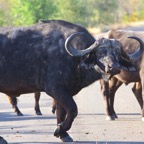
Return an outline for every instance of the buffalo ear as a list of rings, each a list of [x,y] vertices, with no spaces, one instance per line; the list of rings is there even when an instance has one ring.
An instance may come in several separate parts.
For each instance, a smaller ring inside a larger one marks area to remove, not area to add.
[[[121,59],[125,60],[126,61],[130,62],[130,59],[126,52],[122,49],[124,48],[121,48],[121,56],[120,54]]]
[[[137,71],[136,67],[134,66],[132,62],[128,61],[125,60],[121,58],[119,62],[121,69],[123,69],[130,72],[134,72]]]

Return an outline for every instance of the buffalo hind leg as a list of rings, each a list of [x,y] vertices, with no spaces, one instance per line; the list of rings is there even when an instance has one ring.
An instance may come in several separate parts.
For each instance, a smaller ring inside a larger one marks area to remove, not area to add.
[[[14,96],[7,96],[7,97],[9,101],[12,106],[12,107],[17,114],[19,116],[23,116],[23,115],[19,109],[17,105],[17,98]]]
[[[54,98],[55,98],[57,102],[56,106],[57,122],[57,128],[54,133],[54,136],[58,137],[64,142],[72,142],[73,140],[69,135],[67,132],[71,127],[72,123],[77,115],[78,111],[77,110],[77,106],[75,102],[72,97],[65,93],[65,91],[61,91],[63,92],[57,92],[59,93],[55,94]]]
[[[51,110],[53,114],[55,114],[56,108],[56,100],[53,99],[52,104],[52,110]]]
[[[142,121],[144,121],[144,72],[143,69],[140,71],[140,79],[141,79],[141,89],[143,90],[141,91],[142,92],[142,102],[143,102],[143,105],[142,105],[142,118],[141,119]],[[140,84],[140,83],[139,84]],[[140,85],[139,85],[140,86]]]
[[[41,111],[40,110],[39,102],[40,98],[40,92],[35,92],[35,96],[34,94],[35,98],[35,113],[38,115],[42,115]]]
[[[143,107],[143,103],[142,94],[142,86],[140,82],[135,82],[132,88],[132,90],[142,110]]]

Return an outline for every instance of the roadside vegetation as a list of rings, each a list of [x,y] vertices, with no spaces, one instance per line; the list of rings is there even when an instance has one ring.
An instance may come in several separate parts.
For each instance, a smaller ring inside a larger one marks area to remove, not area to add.
[[[26,26],[34,24],[43,19],[61,19],[83,25],[88,28],[92,29],[96,28],[105,30],[104,29],[107,27],[111,25],[124,24],[128,24],[128,23],[140,21],[144,21],[144,0],[0,0],[0,26]]]

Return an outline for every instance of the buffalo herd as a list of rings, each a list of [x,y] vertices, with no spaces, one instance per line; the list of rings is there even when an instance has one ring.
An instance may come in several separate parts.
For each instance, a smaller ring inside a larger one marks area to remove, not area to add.
[[[56,110],[57,126],[53,134],[64,142],[72,142],[73,140],[67,132],[71,127],[74,120],[78,113],[77,106],[73,98],[80,90],[96,81],[100,80],[102,93],[106,101],[106,110],[107,116],[110,120],[117,118],[116,112],[114,110],[114,98],[116,90],[120,87],[122,83],[127,84],[134,81],[133,91],[142,109],[142,121],[144,118],[144,108],[143,104],[144,98],[143,85],[144,87],[143,52],[144,47],[143,40],[143,34],[138,32],[130,32],[126,31],[112,30],[107,33],[107,37],[100,37],[99,39],[95,39],[93,35],[88,32],[85,28],[79,25],[61,20],[44,20],[36,24],[28,27],[15,27],[11,28],[1,27],[0,30],[0,92],[4,93],[8,96],[10,101],[18,115],[22,115],[17,106],[17,99],[15,98],[22,94],[31,93],[35,93],[35,106],[36,114],[40,115],[41,113],[39,105],[40,92],[44,92],[48,95],[53,98],[54,102],[52,112]],[[133,78],[130,77],[134,74]]]

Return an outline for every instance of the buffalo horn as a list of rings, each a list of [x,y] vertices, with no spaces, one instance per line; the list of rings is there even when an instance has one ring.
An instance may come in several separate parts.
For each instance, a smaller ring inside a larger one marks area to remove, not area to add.
[[[128,55],[130,59],[130,60],[135,61],[139,59],[142,55],[144,47],[144,43],[143,43],[142,39],[139,38],[135,36],[131,36],[127,38],[131,38],[137,40],[139,42],[140,46],[134,53],[130,54],[128,54]]]
[[[69,55],[77,57],[81,57],[86,55],[93,51],[94,50],[98,47],[99,43],[96,42],[86,49],[82,50],[78,50],[74,48],[70,45],[71,41],[77,36],[81,35],[85,35],[85,34],[81,32],[76,32],[78,33],[75,33],[71,35],[66,39],[65,43],[65,47],[66,51],[70,54]]]

